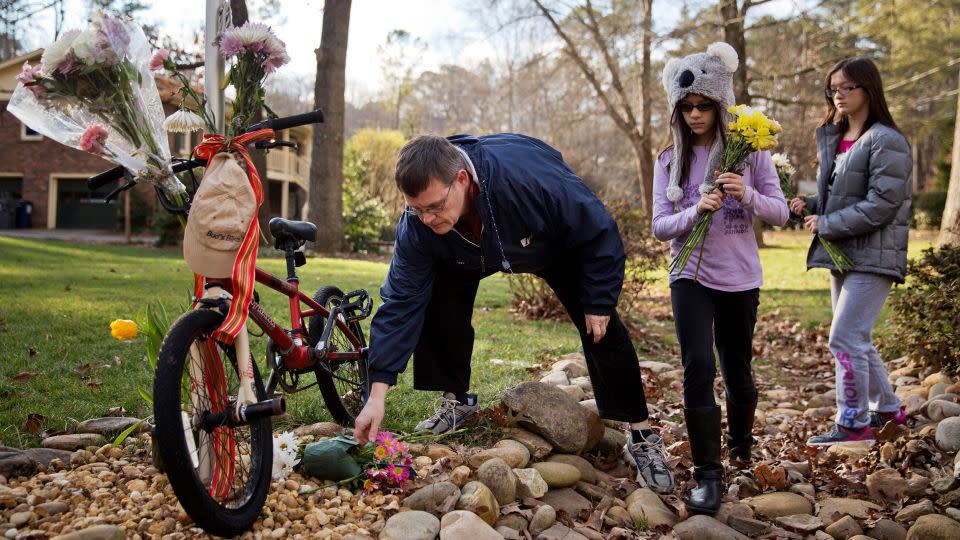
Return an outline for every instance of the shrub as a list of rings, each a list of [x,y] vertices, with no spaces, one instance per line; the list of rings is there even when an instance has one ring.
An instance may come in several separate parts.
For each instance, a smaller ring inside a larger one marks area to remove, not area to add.
[[[947,197],[947,191],[933,191],[933,192],[914,193],[911,210],[912,216],[912,226],[923,229],[939,229]]]
[[[357,252],[377,251],[376,243],[381,235],[381,230],[389,224],[389,219],[379,198],[370,196],[366,188],[368,172],[364,164],[363,153],[348,146],[344,156],[343,215],[344,236],[351,250]]]
[[[636,207],[632,201],[625,199],[612,199],[605,202],[607,208],[617,223],[624,246],[626,257],[624,281],[618,308],[624,317],[639,310],[640,294],[655,278],[653,273],[665,263],[666,259],[665,245],[653,238],[645,213]],[[511,275],[509,279],[513,299],[512,304],[514,312],[525,319],[555,319],[564,320],[567,316],[565,309],[547,284],[536,276],[527,274]]]
[[[957,370],[960,365],[960,302],[956,301],[960,293],[960,246],[945,246],[937,250],[930,248],[924,251],[921,260],[910,262],[908,269],[908,287],[892,304],[893,343],[886,343],[886,349],[906,354],[920,363],[942,369]]]

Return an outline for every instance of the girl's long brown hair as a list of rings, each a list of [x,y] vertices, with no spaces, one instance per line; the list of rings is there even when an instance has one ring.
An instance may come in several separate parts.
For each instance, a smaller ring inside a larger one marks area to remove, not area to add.
[[[900,132],[888,108],[884,95],[882,81],[878,68],[871,59],[863,57],[852,57],[840,61],[831,70],[824,79],[824,92],[830,89],[830,81],[832,76],[839,71],[849,80],[862,88],[866,92],[868,99],[868,117],[862,131],[858,137],[877,121]],[[826,113],[819,125],[823,126],[838,123],[843,134],[849,127],[849,122],[846,116],[839,113],[832,99],[823,94],[826,104]]]
[[[691,139],[693,135],[692,131],[683,118],[683,114],[679,109],[679,103],[687,96],[683,96],[674,106],[670,122],[671,126],[677,125],[679,129],[681,149],[680,150],[680,174],[679,178],[682,185],[688,175],[693,154]],[[707,96],[701,96],[713,105],[715,117],[714,122],[715,136],[725,143],[723,112],[721,105],[716,101],[706,97]],[[661,150],[660,154],[674,146],[671,135],[669,144]]]

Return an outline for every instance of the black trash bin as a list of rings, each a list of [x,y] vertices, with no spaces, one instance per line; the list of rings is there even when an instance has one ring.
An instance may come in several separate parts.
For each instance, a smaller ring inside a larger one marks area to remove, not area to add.
[[[16,219],[17,199],[2,197],[0,200],[0,229],[11,229],[16,227]]]
[[[33,206],[31,202],[24,200],[20,200],[16,209],[16,228],[32,228],[32,214]]]

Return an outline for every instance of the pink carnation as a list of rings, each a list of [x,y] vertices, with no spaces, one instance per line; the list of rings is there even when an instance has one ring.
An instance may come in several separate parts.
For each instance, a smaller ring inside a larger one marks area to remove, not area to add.
[[[104,145],[108,136],[108,132],[104,126],[97,124],[93,124],[86,128],[80,138],[79,145],[81,150],[94,154],[101,154],[104,149]]]
[[[38,65],[31,67],[28,62],[24,62],[21,73],[16,76],[16,80],[20,83],[26,85],[35,83],[35,78],[40,75],[41,67],[42,66]]]
[[[150,61],[149,66],[150,71],[157,71],[163,68],[167,59],[168,59],[170,55],[170,51],[162,48],[155,52]]]

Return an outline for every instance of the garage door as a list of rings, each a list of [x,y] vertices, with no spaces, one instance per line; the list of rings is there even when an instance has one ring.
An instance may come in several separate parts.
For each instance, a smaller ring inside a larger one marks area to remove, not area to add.
[[[117,224],[117,205],[115,200],[108,203],[103,202],[104,196],[116,187],[116,182],[92,192],[87,188],[85,179],[57,179],[57,213],[56,224],[57,228],[70,229],[115,229]]]

